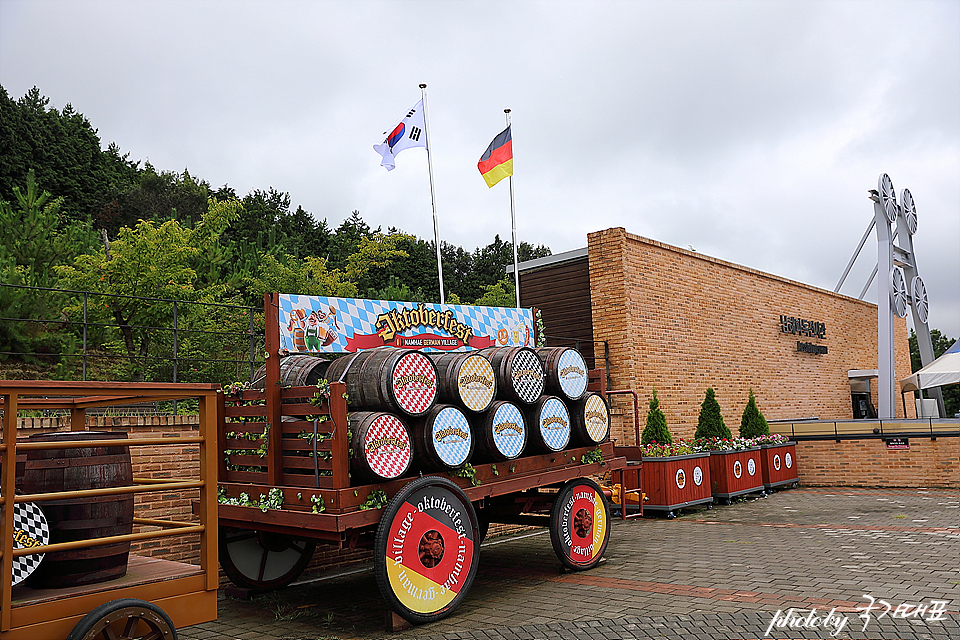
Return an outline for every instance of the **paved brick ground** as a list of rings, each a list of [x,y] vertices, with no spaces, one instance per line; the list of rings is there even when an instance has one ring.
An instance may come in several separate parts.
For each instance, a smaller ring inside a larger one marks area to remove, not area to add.
[[[370,565],[334,576],[324,576],[248,601],[221,598],[218,621],[180,630],[181,640],[288,640],[409,638],[419,640],[515,640],[566,638],[582,640],[657,638],[664,640],[714,640],[818,638],[920,639],[943,640],[960,638],[960,491],[903,489],[796,489],[716,508],[692,510],[675,519],[649,518],[614,523],[604,565],[584,573],[562,573],[546,532],[493,541],[482,548],[479,574],[460,608],[443,621],[392,634],[384,631],[385,612]],[[832,620],[846,619],[843,629],[803,626],[770,625],[787,617],[791,608],[795,617],[822,616],[834,609]],[[880,619],[881,609],[865,617],[866,594],[891,604],[890,613]],[[926,603],[928,611],[919,616],[892,618],[896,607]]]

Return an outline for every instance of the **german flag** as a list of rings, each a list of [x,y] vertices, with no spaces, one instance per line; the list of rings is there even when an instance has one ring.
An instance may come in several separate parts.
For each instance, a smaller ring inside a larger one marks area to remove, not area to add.
[[[505,177],[512,176],[513,172],[513,161],[511,128],[509,125],[505,130],[495,137],[481,157],[478,163],[478,168],[488,186],[492,187]]]

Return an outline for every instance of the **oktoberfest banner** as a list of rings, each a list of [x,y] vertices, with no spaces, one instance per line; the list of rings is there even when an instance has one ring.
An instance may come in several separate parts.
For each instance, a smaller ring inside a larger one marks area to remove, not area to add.
[[[433,304],[279,294],[281,349],[289,353],[349,353],[382,346],[391,346],[428,351],[470,351],[492,346],[534,346],[534,327],[532,310],[526,309]]]

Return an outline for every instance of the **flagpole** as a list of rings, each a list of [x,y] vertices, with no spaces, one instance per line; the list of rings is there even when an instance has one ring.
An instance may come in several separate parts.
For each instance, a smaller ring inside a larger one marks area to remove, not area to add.
[[[515,288],[516,308],[520,309],[520,288],[519,283],[518,260],[516,231],[513,177],[512,172],[509,178],[510,206],[511,210],[511,224],[513,252],[513,260],[515,279]],[[507,126],[510,127],[511,123],[510,113],[512,109],[506,108],[504,110]]]
[[[437,213],[436,209],[434,180],[432,162],[428,120],[427,101],[425,89],[427,85],[423,83],[419,85],[421,89],[424,114],[424,131],[426,142],[430,188],[437,261],[440,293],[440,304],[445,304],[445,299],[441,258],[441,248],[438,229]]]

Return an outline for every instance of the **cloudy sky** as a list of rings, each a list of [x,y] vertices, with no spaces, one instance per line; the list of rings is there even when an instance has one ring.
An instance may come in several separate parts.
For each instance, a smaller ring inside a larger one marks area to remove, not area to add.
[[[587,232],[613,227],[833,291],[874,213],[866,194],[886,171],[898,191],[909,188],[917,204],[919,227],[914,239],[919,269],[930,295],[930,326],[960,337],[960,3],[955,0],[868,1],[702,0],[611,2],[401,1],[0,0],[0,82],[15,99],[36,85],[59,109],[69,102],[98,128],[101,139],[160,169],[191,172],[217,187],[227,183],[241,194],[273,186],[334,228],[356,208],[371,226],[395,226],[428,240],[433,237],[426,151],[403,151],[393,172],[383,169],[371,145],[422,96],[418,84],[426,83],[440,238],[470,250],[511,234],[508,182],[488,190],[475,165],[490,140],[505,127],[504,107],[512,109],[518,238],[560,252],[585,247]],[[872,234],[842,292],[857,298],[877,260],[876,234]],[[876,283],[866,299],[877,300]]]

